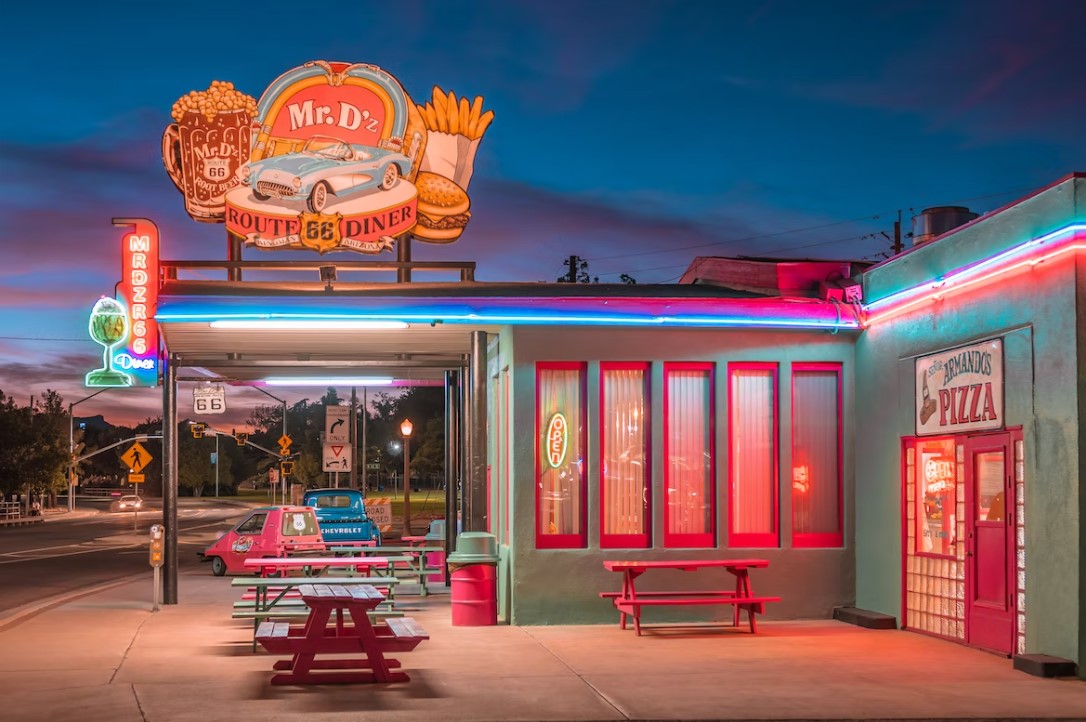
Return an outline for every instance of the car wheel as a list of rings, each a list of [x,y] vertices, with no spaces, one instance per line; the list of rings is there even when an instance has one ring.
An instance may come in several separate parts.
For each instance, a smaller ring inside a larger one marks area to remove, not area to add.
[[[331,190],[328,184],[322,181],[317,184],[313,189],[307,201],[308,208],[311,212],[320,213],[327,206]]]
[[[255,185],[252,190],[252,193],[255,198],[260,201],[265,201],[271,197],[257,190]]]
[[[216,576],[224,576],[226,572],[226,565],[222,558],[218,557],[212,557],[211,561],[212,565],[212,573]]]
[[[400,176],[399,167],[394,163],[390,163],[386,168],[380,186],[381,190],[389,190],[397,183]]]

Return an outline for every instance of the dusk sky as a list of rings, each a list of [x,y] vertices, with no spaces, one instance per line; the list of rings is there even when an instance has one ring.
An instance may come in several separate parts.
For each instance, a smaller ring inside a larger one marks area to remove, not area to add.
[[[226,259],[224,226],[193,222],[162,166],[161,137],[177,97],[221,79],[258,98],[275,77],[310,60],[373,63],[391,72],[418,103],[427,100],[434,85],[470,97],[481,95],[497,117],[481,143],[470,188],[473,218],[461,241],[445,246],[414,244],[415,260],[475,260],[478,280],[555,281],[570,253],[583,256],[604,283],[628,273],[640,283],[674,283],[695,255],[883,259],[899,209],[907,232],[912,214],[933,205],[964,205],[983,214],[1086,166],[1086,54],[1081,50],[1086,4],[1077,0],[892,2],[716,1],[706,2],[516,2],[464,3],[21,3],[5,12],[4,62],[10,95],[0,125],[0,298],[7,322],[0,334],[0,390],[23,404],[46,389],[59,390],[66,403],[84,398],[83,375],[101,362],[100,347],[87,336],[87,314],[100,295],[111,295],[120,274],[120,234],[111,217],[149,217],[160,226],[163,259]],[[100,414],[117,424],[161,415],[161,389],[127,389],[105,393],[76,407],[76,416]],[[257,391],[239,391],[230,402],[240,406],[271,402]],[[314,254],[283,255],[246,248],[245,258],[309,258]],[[367,258],[336,253],[336,261]]]

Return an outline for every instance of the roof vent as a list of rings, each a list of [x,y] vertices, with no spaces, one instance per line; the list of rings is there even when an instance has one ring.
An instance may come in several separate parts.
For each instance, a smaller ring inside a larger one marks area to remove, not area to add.
[[[913,217],[913,245],[919,245],[927,242],[977,218],[978,214],[971,211],[967,207],[955,206],[941,206],[924,209],[919,215]]]

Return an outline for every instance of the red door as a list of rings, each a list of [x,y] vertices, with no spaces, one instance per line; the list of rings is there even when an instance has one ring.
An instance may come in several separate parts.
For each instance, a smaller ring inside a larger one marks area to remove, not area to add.
[[[966,640],[968,644],[1010,656],[1013,647],[1015,610],[1013,509],[1015,510],[1011,434],[1004,433],[969,437],[966,442],[966,597]]]

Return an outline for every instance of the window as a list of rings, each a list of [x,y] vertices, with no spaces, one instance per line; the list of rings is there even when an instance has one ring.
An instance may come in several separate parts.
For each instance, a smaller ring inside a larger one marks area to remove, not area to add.
[[[796,364],[792,365],[792,467],[791,471],[793,547],[838,547],[843,546],[841,462],[842,458],[841,369],[839,364]]]
[[[731,363],[729,367],[729,454],[730,476],[729,499],[729,545],[733,547],[779,547],[777,468],[777,365],[768,363]]]
[[[284,536],[300,536],[317,535],[319,532],[315,516],[312,512],[307,513],[299,512],[283,512],[282,527],[281,531]]]
[[[710,547],[715,545],[715,462],[713,444],[713,379],[711,363],[666,363],[664,367],[664,466],[666,499],[664,541],[666,547]]]
[[[601,482],[600,486],[601,548],[647,548],[651,545],[650,460],[650,418],[648,414],[649,363],[601,363],[600,404],[600,424]]]
[[[956,518],[957,482],[956,446],[953,438],[928,438],[915,441],[916,466],[912,476],[916,487],[912,496],[915,507],[917,553],[942,556],[953,556]]]
[[[582,548],[587,546],[585,462],[586,439],[584,398],[585,394],[586,365],[582,363],[542,363],[537,363],[537,433],[536,538],[538,548]]]
[[[259,534],[262,532],[268,515],[267,512],[256,512],[236,527],[236,531],[240,534]]]

